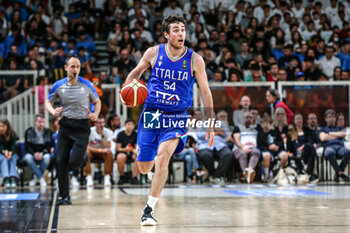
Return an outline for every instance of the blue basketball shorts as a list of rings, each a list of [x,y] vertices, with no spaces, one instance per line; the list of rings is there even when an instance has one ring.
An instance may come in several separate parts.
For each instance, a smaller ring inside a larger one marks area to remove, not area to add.
[[[186,143],[187,137],[187,132],[186,123],[189,116],[188,112],[178,113],[167,113],[149,108],[145,104],[145,106],[141,114],[138,126],[137,141],[137,161],[144,162],[153,161],[157,155],[157,151],[160,144],[165,141],[175,138],[180,138],[179,143],[173,154],[180,153],[184,148]]]

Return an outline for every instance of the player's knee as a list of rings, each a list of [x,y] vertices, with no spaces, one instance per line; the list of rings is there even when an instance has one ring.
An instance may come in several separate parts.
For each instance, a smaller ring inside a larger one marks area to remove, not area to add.
[[[153,164],[138,163],[138,169],[140,173],[144,175],[151,171],[151,170],[153,166]]]

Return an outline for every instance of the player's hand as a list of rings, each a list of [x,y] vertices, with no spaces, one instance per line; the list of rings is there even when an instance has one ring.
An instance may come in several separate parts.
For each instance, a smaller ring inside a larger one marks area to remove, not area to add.
[[[212,147],[214,142],[214,136],[215,134],[213,130],[211,129],[207,129],[206,134],[206,135],[205,139],[207,140],[209,139],[208,143],[209,147]]]
[[[59,107],[54,109],[54,113],[51,115],[58,116],[62,113],[63,109],[63,107]]]

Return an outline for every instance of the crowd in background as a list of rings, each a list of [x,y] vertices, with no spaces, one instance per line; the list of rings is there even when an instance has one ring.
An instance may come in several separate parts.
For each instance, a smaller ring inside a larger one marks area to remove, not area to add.
[[[65,57],[70,54],[77,54],[82,62],[83,74],[98,75],[92,72],[101,56],[97,52],[94,40],[106,40],[109,56],[109,67],[106,71],[107,77],[101,83],[123,83],[128,73],[137,63],[147,47],[166,42],[161,31],[161,24],[163,17],[174,13],[184,16],[187,21],[187,34],[186,45],[202,55],[206,63],[208,78],[210,82],[262,81],[349,80],[350,58],[350,33],[349,22],[350,12],[349,1],[330,0],[326,7],[321,1],[311,0],[227,0],[223,1],[195,0],[180,1],[174,0],[155,0],[141,1],[113,0],[71,1],[66,11],[59,1],[53,1],[49,6],[47,1],[29,0],[2,0],[0,10],[0,61],[2,70],[19,70],[24,69],[37,70],[40,76],[44,76],[45,83],[51,83],[65,76],[64,69]],[[29,77],[14,76],[2,77],[1,84],[2,99],[7,99],[32,86],[33,82]],[[147,81],[150,74],[150,69],[141,77]]]

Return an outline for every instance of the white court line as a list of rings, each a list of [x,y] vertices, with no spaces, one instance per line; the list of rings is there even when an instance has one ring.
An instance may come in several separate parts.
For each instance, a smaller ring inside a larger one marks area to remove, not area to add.
[[[47,233],[51,233],[53,221],[56,204],[57,196],[57,189],[54,194],[54,198],[52,203],[50,215],[48,226]]]

